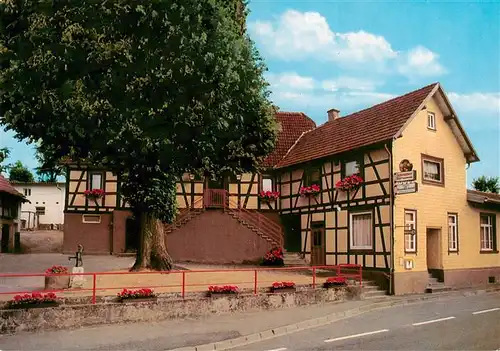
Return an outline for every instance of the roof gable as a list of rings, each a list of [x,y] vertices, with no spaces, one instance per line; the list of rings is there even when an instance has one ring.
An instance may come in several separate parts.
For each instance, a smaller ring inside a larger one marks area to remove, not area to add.
[[[1,175],[0,176],[0,193],[2,192],[10,194],[15,196],[20,197],[24,199],[24,196],[13,187],[6,178]]]
[[[397,132],[402,128],[435,87],[435,83],[425,87],[349,115],[326,123],[304,135],[282,161],[277,164],[276,169],[321,158],[392,139]]]
[[[457,117],[447,97],[439,83],[434,83],[424,87],[338,119],[326,123],[302,136],[288,153],[274,168],[281,168],[345,152],[366,146],[384,142],[400,137],[405,129],[427,102],[434,96],[438,102],[440,108],[446,113],[445,118],[461,147],[468,162],[477,162],[479,158]]]

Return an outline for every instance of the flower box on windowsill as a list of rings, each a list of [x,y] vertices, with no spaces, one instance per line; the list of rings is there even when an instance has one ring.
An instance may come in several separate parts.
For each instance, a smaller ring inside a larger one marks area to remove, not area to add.
[[[300,188],[299,192],[300,196],[304,197],[306,196],[313,197],[317,195],[321,190],[321,189],[318,184],[314,184],[310,186],[304,186]]]
[[[353,174],[353,175],[345,177],[345,178],[338,181],[335,185],[336,188],[342,191],[349,191],[358,189],[362,184],[363,183],[363,179],[358,175],[357,174]]]
[[[280,192],[266,191],[261,191],[258,196],[261,201],[269,203],[271,202],[275,202],[278,198],[279,200]]]
[[[104,190],[100,189],[93,189],[91,190],[86,190],[84,194],[85,195],[87,199],[96,201],[98,199],[104,196],[105,193]]]

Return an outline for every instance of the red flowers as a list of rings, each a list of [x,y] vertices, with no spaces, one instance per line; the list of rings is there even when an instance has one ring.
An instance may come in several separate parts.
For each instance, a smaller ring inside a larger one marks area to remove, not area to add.
[[[49,268],[44,272],[47,274],[64,274],[68,273],[68,269],[64,266],[55,265]]]
[[[357,174],[353,174],[353,175],[346,177],[345,178],[340,180],[336,183],[335,187],[344,191],[355,189],[359,187],[363,182],[363,179]]]
[[[139,298],[152,297],[156,297],[156,296],[153,290],[148,288],[142,288],[144,289],[133,290],[123,289],[119,294],[118,292],[118,297],[123,300],[124,299],[132,299]]]
[[[261,200],[270,201],[274,201],[278,199],[280,195],[280,192],[278,191],[275,192],[271,191],[262,191],[259,193],[259,197]]]
[[[288,282],[284,281],[282,282],[274,282],[272,285],[273,288],[276,289],[290,288],[294,288],[295,287],[295,283],[293,282]]]
[[[210,286],[208,287],[208,291],[211,293],[237,293],[239,290],[237,286],[227,285],[223,286]]]
[[[336,276],[328,278],[324,284],[324,287],[329,288],[327,287],[334,286],[343,286],[347,285],[347,280],[345,276]]]
[[[315,195],[321,191],[320,186],[316,184],[314,184],[310,186],[302,186],[299,191],[300,196],[302,196]]]
[[[264,265],[279,266],[283,265],[284,264],[283,259],[284,257],[282,248],[278,248],[276,247],[271,250],[265,254],[262,264]]]
[[[104,190],[100,189],[94,189],[90,190],[86,190],[84,193],[87,198],[91,198],[95,199],[100,198],[105,194]]]
[[[55,294],[51,292],[46,294],[43,294],[38,292],[34,292],[31,294],[15,295],[13,300],[9,301],[11,306],[15,306],[33,304],[40,304],[46,302],[56,302],[58,298]]]

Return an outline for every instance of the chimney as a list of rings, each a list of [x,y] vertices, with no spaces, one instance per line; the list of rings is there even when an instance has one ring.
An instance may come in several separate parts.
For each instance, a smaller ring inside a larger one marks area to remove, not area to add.
[[[331,109],[327,111],[328,115],[328,121],[332,121],[337,119],[341,117],[339,115],[340,111],[336,109],[331,108],[333,109]]]

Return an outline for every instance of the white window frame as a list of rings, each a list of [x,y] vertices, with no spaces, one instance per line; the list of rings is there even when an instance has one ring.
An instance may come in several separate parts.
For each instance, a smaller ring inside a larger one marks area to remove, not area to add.
[[[94,224],[100,224],[101,222],[101,215],[93,214],[83,214],[82,217],[82,221],[83,223]],[[96,217],[99,219],[96,221],[94,221],[86,219],[86,218],[90,218],[88,217]]]
[[[423,162],[423,166],[424,168],[422,171],[423,176],[424,180],[428,182],[432,182],[438,184],[443,184],[443,171],[442,162],[430,160],[424,158]],[[439,172],[440,178],[441,179],[437,180],[431,178],[427,178],[426,175],[425,168],[425,164],[426,162],[430,163],[437,164],[439,168]]]
[[[417,248],[417,237],[416,233],[417,223],[417,211],[415,210],[406,210],[405,208],[404,215],[404,230],[405,228],[404,238],[405,252],[408,252],[415,253]],[[409,229],[411,229],[415,230],[415,235],[410,235],[405,232]],[[407,214],[411,214],[412,216],[412,220],[410,221],[407,220]],[[409,239],[407,238],[410,237]]]
[[[271,177],[266,176],[262,178],[262,186],[261,190],[264,191],[274,191],[274,187],[273,180]],[[266,187],[266,181],[269,181],[270,185],[269,187]]]
[[[371,211],[365,211],[361,212],[354,212],[350,213],[350,228],[349,226],[350,244],[349,242],[350,249],[357,250],[372,250],[373,248],[373,229],[374,231],[373,224],[373,212]],[[371,245],[361,246],[355,246],[354,243],[354,235],[353,237],[354,229],[354,217],[361,215],[370,215],[370,237]]]
[[[480,250],[483,251],[493,251],[494,247],[494,243],[493,242],[494,238],[493,231],[493,224],[492,220],[493,216],[486,214],[481,214],[480,217]],[[481,220],[481,217],[485,217],[488,219],[488,223],[483,224]]]
[[[436,130],[436,120],[435,113],[431,112],[428,112],[427,117],[427,128],[431,130]]]
[[[448,250],[451,252],[457,252],[458,250],[458,216],[457,214],[449,213],[448,216]],[[453,222],[450,221],[451,218],[453,218]]]

